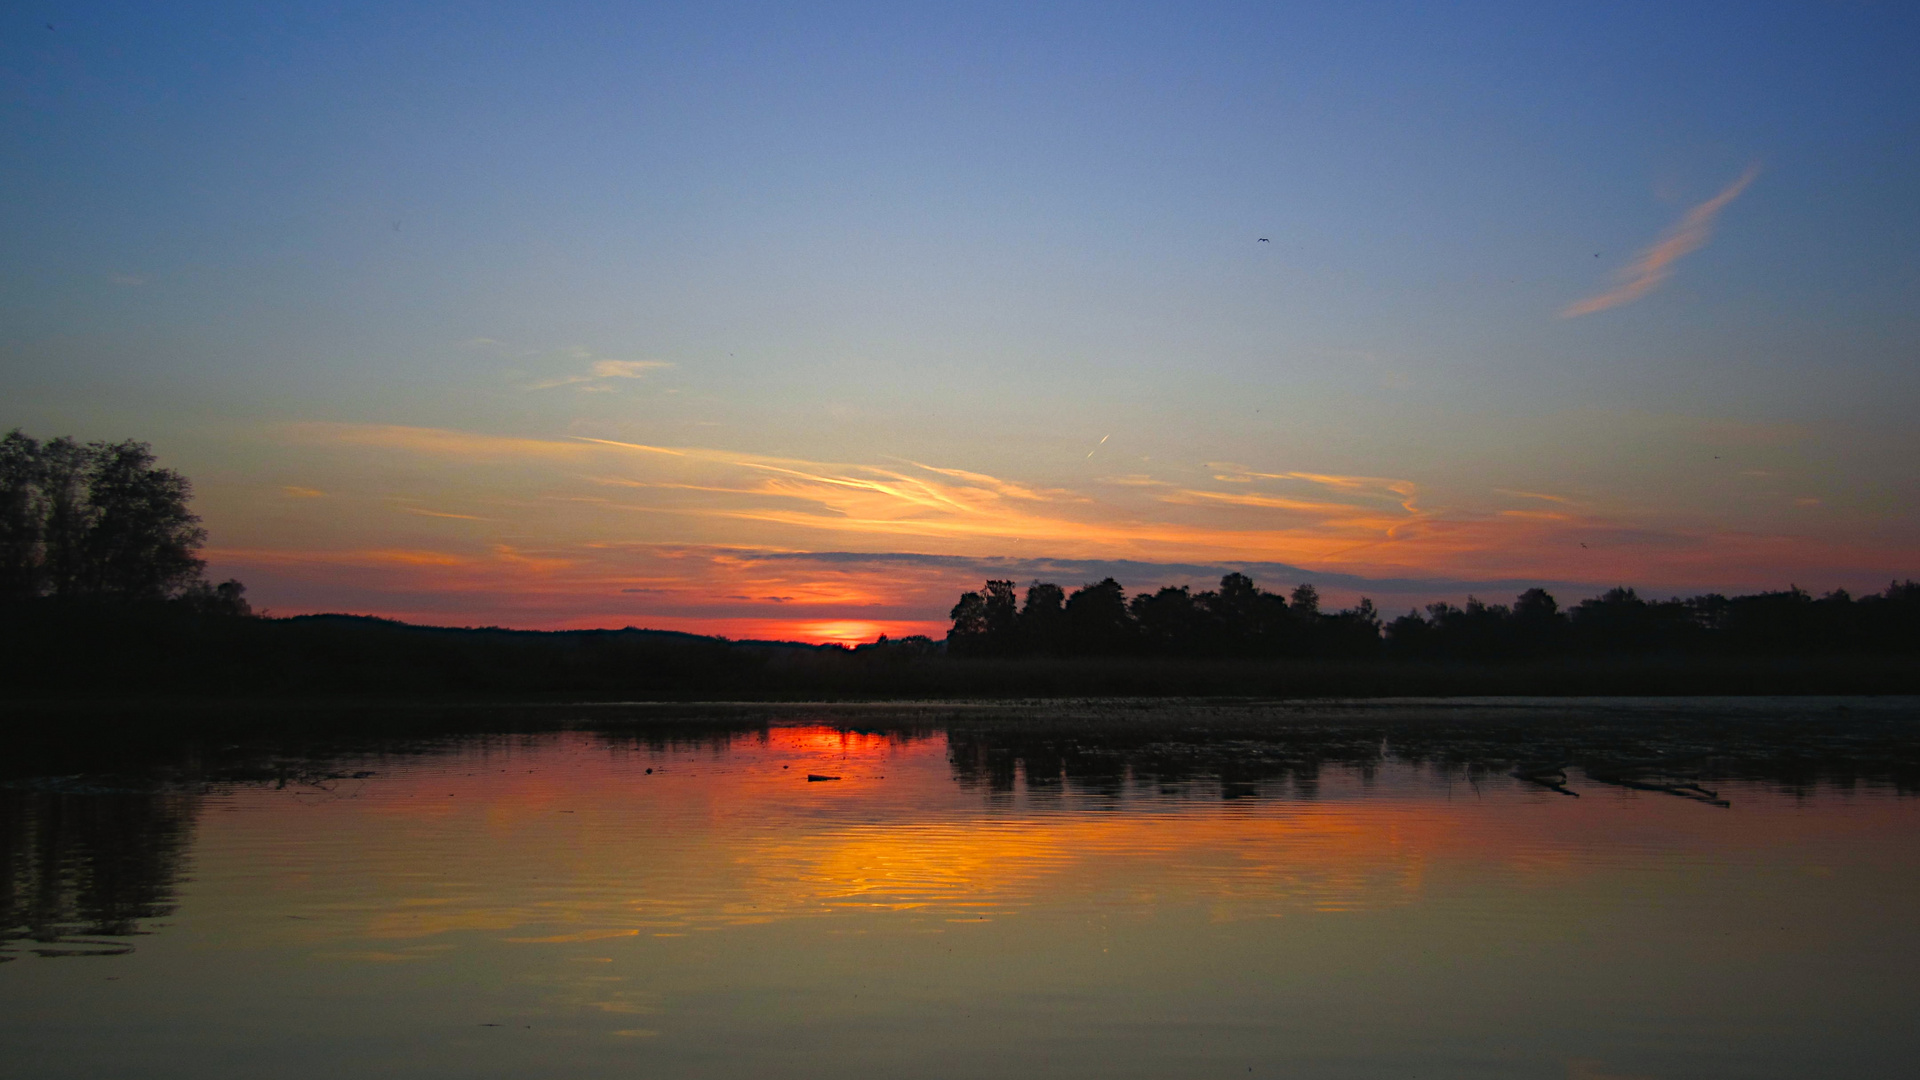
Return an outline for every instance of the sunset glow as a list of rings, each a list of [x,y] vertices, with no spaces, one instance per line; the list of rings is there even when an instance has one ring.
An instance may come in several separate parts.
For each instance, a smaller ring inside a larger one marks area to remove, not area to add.
[[[1919,1072],[1909,998],[1920,927],[1920,5],[1891,3],[1591,4],[919,2],[35,2],[0,16],[0,1040],[15,1071],[41,1079],[777,1077],[781,1080],[1480,1077],[1507,1080],[1877,1077]]]
[[[1870,589],[1906,552],[1858,536],[1778,535],[1609,506],[1571,495],[1498,487],[1437,495],[1406,479],[1267,471],[1217,462],[1122,478],[1088,477],[1080,487],[1036,487],[979,473],[913,463],[867,466],[780,459],[703,448],[634,446],[601,440],[496,439],[437,429],[299,425],[285,435],[303,450],[313,485],[277,499],[273,521],[226,534],[255,545],[214,548],[216,564],[293,600],[282,612],[353,609],[419,621],[562,627],[642,625],[746,637],[846,643],[914,633],[940,637],[952,596],[986,576],[1062,576],[1070,586],[1114,572],[1131,588],[1208,581],[1226,568],[1250,568],[1276,588],[1311,579],[1335,602],[1367,595],[1389,606],[1472,589],[1474,580],[1590,583],[1635,581],[1698,589],[1729,581],[1764,586],[1773,573]],[[350,478],[395,474],[431,477],[419,496],[377,495]],[[1705,432],[1702,445],[1739,446],[1740,433]],[[398,534],[409,547],[371,547]]]
[[[596,737],[578,734],[528,760],[539,770],[447,775],[433,768],[383,785],[380,799],[352,812],[354,834],[436,839],[449,883],[478,879],[503,860],[531,868],[534,881],[577,879],[576,894],[567,904],[533,903],[539,885],[479,893],[456,886],[435,894],[412,893],[405,873],[381,880],[382,899],[367,920],[298,929],[319,944],[340,936],[404,944],[475,932],[526,945],[553,945],[739,927],[847,913],[912,913],[935,920],[1017,917],[1044,897],[1110,895],[1136,907],[1199,904],[1213,923],[1404,907],[1465,874],[1496,872],[1526,893],[1573,888],[1608,871],[1577,857],[1582,849],[1626,842],[1673,843],[1677,835],[1735,850],[1787,843],[1818,847],[1823,829],[1844,829],[1851,837],[1900,837],[1910,815],[1897,802],[1874,803],[1840,823],[1779,812],[1735,818],[1705,817],[1698,804],[1676,799],[1641,800],[1628,822],[1605,800],[1579,801],[1500,788],[1498,797],[1448,802],[1424,785],[1364,790],[1345,772],[1329,772],[1315,799],[1238,809],[1222,805],[1206,780],[1187,794],[1197,802],[1178,815],[1135,800],[1098,813],[1055,813],[1027,787],[1015,813],[987,814],[980,793],[953,787],[944,735],[911,738],[796,725],[728,739],[724,753],[698,746],[614,753]],[[236,827],[300,832],[310,818],[288,797],[263,793],[249,798],[270,815],[237,821]],[[1515,798],[1540,802],[1530,813],[1514,813]],[[808,773],[837,775],[837,783],[809,783]],[[644,834],[620,824],[650,822]]]
[[[825,8],[813,14],[559,8],[470,19],[400,8],[306,16],[186,6],[165,21],[97,12],[27,21],[0,49],[16,81],[0,304],[0,428],[152,442],[161,463],[194,478],[214,577],[238,576],[267,612],[357,612],[435,624],[560,628],[633,626],[821,642],[942,631],[956,595],[988,578],[1207,587],[1234,570],[1275,591],[1311,580],[1335,606],[1369,596],[1384,611],[1545,586],[1567,603],[1625,583],[1653,596],[1788,588],[1869,592],[1920,572],[1920,470],[1911,405],[1920,392],[1909,236],[1916,222],[1912,29],[1893,7],[1829,15],[1765,4],[1728,23],[1701,11],[1673,11],[1656,34],[1601,9],[1531,21],[1502,10],[1290,13],[1205,5],[1179,16]]]

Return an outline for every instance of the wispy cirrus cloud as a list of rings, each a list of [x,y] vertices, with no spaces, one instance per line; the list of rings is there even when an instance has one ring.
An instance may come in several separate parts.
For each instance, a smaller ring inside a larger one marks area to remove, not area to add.
[[[505,460],[586,460],[592,449],[581,441],[494,435],[439,428],[303,420],[275,429],[287,440],[302,444],[403,452],[410,455],[472,461],[477,463]]]
[[[1547,571],[1584,542],[1613,538],[1616,523],[1557,504],[1549,511],[1504,512],[1494,505],[1432,509],[1422,505],[1419,485],[1400,478],[1257,469],[1230,463],[1209,466],[1218,489],[1196,484],[1103,486],[1099,494],[1025,483],[964,469],[908,462],[892,465],[824,462],[705,447],[671,447],[596,438],[521,438],[419,428],[351,425],[302,425],[297,432],[307,440],[437,459],[449,483],[471,471],[471,489],[489,491],[488,502],[441,509],[439,513],[494,518],[515,531],[598,542],[627,537],[687,543],[732,542],[799,548],[860,547],[894,549],[906,539],[935,553],[969,557],[1043,549],[1052,557],[1286,563],[1354,574],[1426,574],[1456,566],[1502,564],[1532,572]]]
[[[591,370],[593,377],[600,378],[641,378],[648,372],[672,367],[671,362],[644,360],[637,361],[617,360],[602,360],[594,363]]]
[[[480,469],[474,483],[500,489],[499,465],[512,463],[522,485],[543,472],[538,499],[657,517],[659,523],[640,527],[654,534],[677,531],[683,539],[762,539],[776,543],[826,534],[879,547],[909,536],[937,541],[955,555],[1045,543],[1062,556],[1324,560],[1346,549],[1395,538],[1422,519],[1411,482],[1299,472],[1262,472],[1229,465],[1235,489],[1219,491],[1140,484],[1121,485],[1101,495],[1021,482],[970,470],[912,462],[893,465],[820,462],[704,447],[670,447],[596,438],[534,439],[396,426],[306,424],[293,429],[301,440],[407,453],[448,461],[448,467]],[[526,512],[462,507],[452,512],[527,520]]]
[[[279,500],[281,542],[215,553],[222,572],[239,572],[277,610],[363,610],[419,621],[552,626],[645,625],[749,637],[832,638],[937,631],[954,595],[985,577],[1038,578],[1074,585],[1112,574],[1131,590],[1186,583],[1208,588],[1227,568],[1249,573],[1271,588],[1302,581],[1396,605],[1516,591],[1527,583],[1698,583],[1716,588],[1772,583],[1794,568],[1905,565],[1906,556],[1801,538],[1658,522],[1539,490],[1427,491],[1409,479],[1215,463],[1178,483],[1142,475],[1070,489],[942,465],[819,461],[718,448],[576,437],[522,437],[414,427],[309,423],[278,430],[318,475],[362,477],[324,501]],[[398,532],[387,515],[399,502],[416,525]]]
[[[1572,505],[1576,500],[1563,496],[1551,494],[1504,488],[1492,489],[1495,493],[1512,497],[1545,501],[1555,503]]]
[[[400,511],[420,516],[444,519],[475,521],[489,521],[494,519],[471,515],[442,511],[438,511],[419,507],[403,506],[398,508]]]
[[[1337,518],[1347,520],[1365,513],[1365,508],[1356,504],[1304,499],[1287,496],[1242,492],[1219,492],[1191,489],[1184,489],[1159,497],[1164,503],[1192,505],[1211,503],[1258,509],[1292,511],[1325,519]]]
[[[1301,481],[1339,490],[1358,492],[1380,490],[1411,498],[1415,493],[1415,486],[1409,481],[1399,479],[1365,476],[1328,474],[1300,471],[1276,472],[1262,472],[1229,462],[1208,462],[1208,468],[1214,471],[1213,479],[1220,482],[1247,483],[1264,480],[1275,481]]]
[[[1570,318],[1591,314],[1633,302],[1649,294],[1672,275],[1674,265],[1679,259],[1703,246],[1710,237],[1714,220],[1721,211],[1744,191],[1759,174],[1759,165],[1755,164],[1715,196],[1692,208],[1636,259],[1616,273],[1616,285],[1608,291],[1572,304],[1562,310],[1559,315]]]
[[[607,391],[613,389],[612,380],[641,379],[653,372],[674,367],[671,362],[652,360],[595,359],[585,372],[548,378],[526,385],[525,390],[534,391],[568,387],[583,391]],[[583,350],[575,350],[575,356],[581,360],[589,359],[591,355]]]

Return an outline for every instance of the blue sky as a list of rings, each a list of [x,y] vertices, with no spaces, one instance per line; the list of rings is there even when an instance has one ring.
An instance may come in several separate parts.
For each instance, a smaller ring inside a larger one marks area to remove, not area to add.
[[[1873,5],[1242,5],[669,7],[641,5],[27,5],[0,23],[0,425],[90,437],[141,437],[198,481],[217,559],[294,610],[342,597],[383,611],[542,623],[787,618],[783,612],[646,608],[621,575],[655,573],[665,546],[1215,563],[1239,559],[1356,576],[1515,579],[1708,587],[1864,585],[1919,570],[1914,423],[1920,338],[1920,89],[1911,9]],[[494,476],[461,472],[401,430],[549,443],[582,437],[696,450],[752,471],[775,459],[862,470],[931,465],[1055,493],[1052,520],[1101,523],[1097,540],[930,523],[918,532],[761,521],[741,508],[811,499],[816,518],[850,513],[807,494],[728,481],[699,507],[661,502],[659,479],[630,464],[618,507],[560,526],[545,505],[612,478],[535,452]],[[1419,514],[1363,548],[1305,541],[1300,508],[1218,500],[1251,484],[1285,503],[1307,475],[1414,485]],[[400,549],[475,560],[475,583],[388,587],[297,567]],[[1562,312],[1619,286],[1638,259],[1754,169],[1644,296],[1576,318]],[[575,566],[580,580],[530,608],[501,548]],[[611,567],[579,554],[607,542],[657,547]],[[1501,534],[1501,519],[1544,505],[1566,520]],[[1600,561],[1552,527],[1622,537]],[[894,621],[937,618],[926,598],[872,608]]]

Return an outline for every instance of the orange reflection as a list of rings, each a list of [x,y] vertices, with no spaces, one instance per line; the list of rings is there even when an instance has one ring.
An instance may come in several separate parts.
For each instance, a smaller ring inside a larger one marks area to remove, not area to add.
[[[1149,790],[1098,799],[1040,790],[993,795],[955,783],[943,735],[916,737],[794,725],[692,745],[620,746],[584,734],[472,753],[458,764],[366,785],[317,816],[312,803],[261,792],[246,797],[270,813],[213,818],[287,836],[318,828],[349,869],[356,851],[382,853],[358,872],[362,894],[339,907],[361,913],[329,931],[317,923],[303,932],[369,944],[475,933],[526,946],[611,942],[790,919],[896,915],[942,921],[1016,916],[1034,906],[1094,903],[1119,912],[1189,906],[1218,921],[1402,907],[1444,883],[1495,878],[1511,888],[1562,888],[1598,872],[1590,852],[1635,840],[1726,851],[1831,826],[1833,820],[1778,814],[1714,815],[1679,799],[1602,794],[1576,801],[1509,784],[1457,800],[1402,766],[1402,782],[1362,792],[1358,778],[1334,771],[1320,778],[1321,797],[1222,801],[1201,785],[1171,802]],[[1895,804],[1845,824],[1895,834],[1906,825]],[[306,896],[320,877],[305,866],[285,868],[285,890]]]
[[[210,792],[198,819],[179,947],[142,950],[147,968],[176,965],[151,1025],[182,1015],[232,1016],[236,992],[303,1003],[358,993],[400,1046],[438,1023],[487,1056],[524,1043],[529,1060],[587,1061],[594,1035],[682,1042],[699,1065],[734,1044],[772,1048],[743,1073],[782,1075],[805,1031],[825,1031],[819,1046],[860,1046],[883,1030],[910,1040],[899,1067],[835,1066],[836,1075],[921,1075],[951,1054],[956,1019],[995,1010],[961,1034],[995,1055],[978,1073],[1043,1074],[1069,1039],[1109,1055],[1075,1070],[1090,1075],[1240,1073],[1251,1056],[1200,1061],[1238,1028],[1281,1054],[1323,1028],[1356,1045],[1401,1044],[1415,1066],[1433,1059],[1436,1030],[1505,1055],[1515,1032],[1546,1031],[1526,1075],[1634,1073],[1579,1056],[1650,1031],[1691,1049],[1704,1029],[1744,1040],[1753,1016],[1793,1017],[1812,1000],[1831,1008],[1801,1021],[1820,1032],[1865,1009],[1878,1031],[1905,1031],[1899,1010],[1920,864],[1914,800],[1883,791],[1786,793],[1752,785],[1722,785],[1734,809],[1585,783],[1576,800],[1512,779],[1389,764],[1370,771],[1299,766],[1225,787],[1189,749],[1199,728],[1185,722],[1138,756],[1100,736],[1124,730],[1090,720],[1075,761],[1103,771],[1083,784],[1053,758],[1055,744],[994,725],[1017,716],[928,707],[924,730],[862,731],[852,708],[833,726],[805,722],[817,705],[753,712],[771,726],[730,730],[677,726],[663,709],[618,732],[485,736],[365,762],[374,778]],[[632,1058],[624,1047],[592,1075],[700,1072]],[[218,991],[192,1000],[207,970]]]

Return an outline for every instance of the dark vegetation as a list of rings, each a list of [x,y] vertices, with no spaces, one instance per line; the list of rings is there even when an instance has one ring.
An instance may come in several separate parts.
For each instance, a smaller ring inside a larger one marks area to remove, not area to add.
[[[1080,656],[1246,657],[1503,663],[1585,658],[1913,656],[1920,653],[1920,582],[1895,582],[1885,592],[1856,599],[1841,590],[1816,599],[1799,588],[1730,598],[1716,594],[1660,601],[1643,599],[1632,588],[1616,588],[1564,611],[1545,589],[1528,589],[1510,606],[1469,598],[1464,608],[1439,602],[1384,623],[1368,599],[1339,612],[1322,612],[1316,588],[1302,583],[1289,598],[1262,590],[1244,574],[1223,576],[1219,589],[1195,594],[1182,585],[1128,598],[1111,577],[1068,594],[1058,585],[1034,582],[1019,603],[1013,581],[989,580],[981,592],[965,592],[952,610],[948,648],[957,655],[985,657]]]
[[[198,552],[206,536],[188,507],[191,485],[139,443],[38,442],[15,431],[0,440],[0,702],[128,702],[147,714],[156,699],[250,701],[418,699],[492,701],[568,698],[597,700],[983,698],[1139,696],[1343,697],[1347,696],[1899,693],[1920,692],[1920,585],[1909,582],[1858,600],[1837,592],[1817,599],[1799,591],[1650,602],[1623,588],[1563,610],[1542,590],[1529,590],[1513,605],[1439,605],[1384,623],[1370,603],[1324,613],[1310,584],[1282,598],[1233,573],[1214,591],[1167,588],[1130,598],[1111,578],[1073,591],[1036,581],[1020,604],[1008,580],[962,596],[945,642],[916,637],[848,648],[722,639],[642,629],[549,632],[425,627],[345,614],[272,619],[251,614],[240,582],[208,583]]]
[[[247,617],[167,603],[113,607],[40,600],[0,615],[0,699],[151,702],[158,696],[239,701],[422,698],[471,701],[546,700],[810,700],[1086,697],[1355,697],[1492,695],[1920,693],[1920,659],[1910,652],[1738,651],[1551,652],[1522,657],[1400,653],[1383,641],[1372,655],[955,655],[924,639],[845,647],[743,642],[638,629],[552,632],[425,627],[355,616]]]
[[[207,583],[198,553],[206,537],[188,506],[192,484],[175,471],[156,467],[149,446],[134,441],[81,443],[63,437],[42,444],[16,429],[0,439],[0,602],[15,608],[43,599],[66,605],[125,609],[163,604],[199,613],[243,615],[249,612],[239,582]]]

